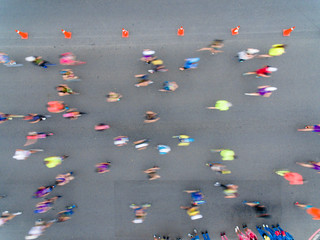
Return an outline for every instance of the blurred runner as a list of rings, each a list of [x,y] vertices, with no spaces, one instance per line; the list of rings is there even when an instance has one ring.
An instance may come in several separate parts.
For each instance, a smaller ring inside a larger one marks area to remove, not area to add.
[[[225,195],[225,198],[237,198],[239,196],[238,191],[238,186],[234,184],[229,184],[225,185],[220,183],[221,182],[217,182],[213,185],[216,187],[222,187],[224,190],[223,191]]]
[[[51,209],[52,209],[53,206],[55,201],[62,196],[56,196],[54,197],[41,202],[36,205],[36,210],[34,210],[34,213],[45,213]]]
[[[308,125],[303,129],[298,129],[298,131],[311,132],[316,132],[320,134],[320,125]]]
[[[178,138],[179,142],[178,146],[189,146],[190,144],[190,143],[194,142],[194,139],[187,135],[177,135],[179,136],[174,136],[171,138]]]
[[[257,57],[257,53],[259,53],[259,50],[257,49],[249,48],[246,50],[238,52],[237,56],[239,61],[239,62],[243,62],[254,58]]]
[[[218,162],[215,162],[211,163],[206,163],[206,166],[210,167],[211,169],[212,170],[219,173],[224,174],[230,174],[231,172],[230,170],[226,169],[226,166]]]
[[[103,163],[99,163],[95,165],[96,168],[96,172],[99,173],[105,173],[110,171],[111,163],[112,162],[101,162]]]
[[[57,91],[59,96],[75,95],[77,95],[80,93],[75,92],[69,87],[67,87],[69,86],[65,84],[61,84],[59,85],[55,88]]]
[[[163,61],[160,59],[156,59],[152,61],[151,62],[151,63],[153,67],[153,69],[147,71],[150,73],[159,72],[157,71],[164,72],[168,71],[163,64]]]
[[[34,64],[35,65],[37,65],[43,68],[48,68],[48,66],[54,66],[57,64],[53,64],[48,61],[44,60],[41,56],[28,56],[30,57],[26,57],[25,60]]]
[[[269,53],[267,54],[259,55],[258,57],[262,58],[265,57],[269,57],[280,56],[285,53],[285,48],[288,46],[284,44],[276,44],[271,46],[273,47],[270,50],[269,48]]]
[[[63,160],[69,157],[70,156],[64,155],[60,156],[54,156],[48,157],[44,159],[45,165],[49,168],[53,168],[59,165],[63,162]]]
[[[288,181],[290,185],[300,185],[304,184],[305,180],[303,178],[301,174],[284,169],[280,170],[276,170],[275,173],[283,177]]]
[[[272,87],[268,85],[263,85],[265,86],[260,86],[258,87],[258,91],[254,93],[245,93],[245,95],[252,96],[257,96],[270,97],[273,92],[274,91],[278,89],[276,87]]]
[[[0,219],[0,226],[4,225],[7,222],[11,220],[15,217],[22,214],[22,212],[10,213],[8,212],[10,211],[5,211],[3,212],[2,213]]]
[[[295,163],[301,166],[314,169],[318,171],[319,174],[320,172],[320,162],[310,161],[306,163],[297,162]]]
[[[1,52],[0,53],[0,63],[3,63],[6,67],[10,67],[23,66],[23,64],[17,64],[16,61],[10,59],[10,56],[9,58],[8,54]]]
[[[196,51],[210,51],[212,54],[213,55],[216,53],[224,52],[220,50],[224,45],[223,40],[219,40],[217,39],[213,41],[212,41],[210,45],[207,46],[209,47],[202,48]]]
[[[200,219],[203,217],[200,213],[199,207],[195,205],[191,205],[190,207],[184,206],[180,206],[180,208],[186,210],[187,212],[187,213],[191,219],[191,220],[195,220]]]
[[[146,64],[150,64],[151,62],[152,61],[156,59],[155,55],[154,57],[155,51],[148,49],[144,49],[142,53],[143,57],[140,60],[146,63]]]
[[[197,68],[199,60],[201,59],[199,58],[187,58],[189,59],[185,59],[185,61],[184,66],[179,68],[179,70],[183,71],[187,69],[193,69]]]
[[[159,179],[160,177],[161,176],[157,174],[157,171],[161,169],[157,166],[153,166],[153,167],[148,169],[143,172],[148,174],[148,179],[151,180]]]
[[[68,81],[80,81],[79,77],[75,75],[72,69],[62,69],[60,72],[60,73],[62,76],[63,80]]]
[[[36,239],[42,235],[46,229],[50,227],[56,220],[53,220],[46,222],[40,219],[35,222],[35,226],[30,229],[27,236],[25,236],[25,239],[28,240],[32,239]]]
[[[33,194],[33,198],[42,198],[50,194],[56,186],[57,185],[53,185],[49,186],[45,186],[47,187],[43,186],[39,187],[35,193]]]
[[[43,149],[34,149],[26,150],[20,149],[16,149],[15,155],[13,157],[14,159],[19,160],[25,160],[32,154],[38,152],[43,151]]]
[[[47,109],[49,112],[56,113],[60,113],[65,111],[70,108],[65,104],[64,103],[63,101],[51,101],[47,103]]]
[[[94,129],[97,131],[102,131],[106,130],[110,128],[110,126],[104,123],[100,123],[96,125],[95,125]]]
[[[172,92],[174,91],[179,87],[177,83],[173,81],[165,81],[163,84],[163,88],[161,89],[159,89],[159,91],[168,92]]]
[[[26,146],[31,145],[37,142],[39,138],[40,139],[44,139],[48,137],[48,136],[52,136],[54,134],[50,132],[29,132],[26,138],[27,140],[25,144],[23,145]]]
[[[31,113],[23,117],[23,120],[25,120],[29,122],[30,123],[38,123],[38,122],[46,120],[48,117],[52,117],[49,115],[44,115]]]
[[[305,209],[307,213],[313,217],[312,219],[315,220],[320,220],[320,209],[318,208],[313,207],[312,205],[306,204],[302,204],[298,202],[295,202],[294,205],[301,208]]]
[[[62,116],[67,119],[74,120],[78,119],[80,117],[85,114],[87,113],[83,112],[75,111],[77,110],[76,108],[72,108],[72,109],[67,110]]]
[[[277,68],[272,67],[268,65],[267,65],[262,68],[255,71],[243,73],[243,75],[250,75],[255,74],[257,78],[262,77],[271,77],[271,73],[277,71]]]
[[[122,97],[123,96],[115,92],[109,92],[109,94],[105,97],[107,98],[106,101],[109,102],[115,102],[120,101],[120,100]]]
[[[249,201],[243,201],[243,204],[247,204],[246,205],[251,207],[255,210],[256,214],[256,217],[261,218],[269,218],[272,216],[270,215],[269,215],[267,210],[266,206],[265,206],[259,202],[257,201],[247,202]]]
[[[74,180],[73,172],[67,172],[69,173],[61,174],[57,175],[55,179],[56,181],[55,185],[56,184],[58,186],[62,186],[68,183],[73,180]]]
[[[207,107],[207,109],[217,109],[221,111],[225,111],[229,110],[229,109],[232,105],[233,104],[225,100],[218,100],[215,105],[215,107]]]
[[[14,118],[22,118],[25,116],[21,115],[7,114],[5,114],[1,112],[0,113],[0,124],[5,122],[9,120],[12,120]]]
[[[144,124],[145,123],[152,123],[158,121],[160,118],[157,113],[150,111],[146,111],[145,116]]]
[[[57,215],[57,222],[64,222],[70,219],[71,219],[71,217],[74,213],[73,209],[78,207],[74,204],[73,205],[67,206],[66,206],[64,211],[60,211]]]
[[[207,202],[204,200],[204,196],[202,192],[199,190],[184,190],[184,192],[191,194],[191,199],[192,199],[191,203],[194,207],[195,206],[201,205]]]
[[[157,145],[157,148],[159,152],[159,154],[164,155],[170,152],[171,150],[171,148],[169,146],[165,145]]]
[[[60,55],[60,64],[63,65],[77,65],[84,64],[87,62],[78,61],[77,62],[76,57],[73,53],[69,52],[66,52],[68,53],[64,53]]]
[[[212,149],[209,151],[214,152],[219,152],[221,156],[223,161],[231,161],[238,157],[236,156],[234,151],[230,149]]]
[[[144,204],[140,206],[139,206],[135,204],[131,204],[130,207],[130,208],[134,210],[135,215],[135,219],[131,222],[136,223],[143,223],[144,220],[147,214],[146,210],[150,207],[151,207],[151,204],[147,203],[145,204]]]
[[[138,74],[140,75],[135,75],[135,77],[140,79],[139,82],[134,85],[134,86],[139,87],[144,87],[149,85],[153,83],[154,82],[148,79],[148,75],[146,74]]]
[[[149,144],[149,139],[144,139],[140,140],[133,142],[135,146],[135,148],[139,150],[143,150],[147,148]]]
[[[129,138],[126,136],[119,136],[115,138],[114,139],[114,145],[118,146],[122,146],[126,145],[129,141]]]

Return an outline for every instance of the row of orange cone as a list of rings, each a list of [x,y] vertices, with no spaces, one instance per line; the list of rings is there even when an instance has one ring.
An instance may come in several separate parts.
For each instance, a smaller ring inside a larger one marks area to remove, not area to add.
[[[283,32],[283,36],[290,36],[290,34],[295,28],[295,26],[288,29],[284,29]],[[28,33],[26,32],[22,32],[18,30],[14,30],[21,36],[21,39],[28,39]],[[61,30],[64,35],[66,39],[71,39],[72,35],[72,33],[61,29]],[[237,28],[232,28],[231,30],[231,34],[234,35],[240,34],[239,33],[240,26],[235,27]],[[122,29],[122,38],[128,38],[129,36],[129,31],[123,28]],[[177,34],[179,36],[184,36],[184,29],[182,26],[178,29]]]

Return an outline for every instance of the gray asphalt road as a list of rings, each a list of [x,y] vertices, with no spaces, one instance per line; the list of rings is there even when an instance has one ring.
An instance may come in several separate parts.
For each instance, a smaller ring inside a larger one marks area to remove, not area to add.
[[[47,121],[32,125],[20,120],[9,121],[1,125],[0,151],[2,155],[0,175],[0,194],[8,194],[7,198],[1,200],[1,210],[24,212],[1,228],[1,239],[8,240],[23,239],[37,218],[50,219],[67,204],[76,203],[79,207],[70,221],[53,225],[41,239],[111,239],[151,240],[154,233],[185,237],[195,227],[201,230],[208,229],[215,240],[222,230],[235,240],[234,227],[246,222],[251,229],[258,223],[280,224],[299,240],[305,239],[318,229],[318,224],[302,210],[292,206],[295,201],[311,203],[319,208],[318,187],[318,176],[316,172],[296,165],[295,161],[305,161],[319,158],[319,135],[310,133],[298,133],[295,129],[319,122],[318,91],[317,63],[320,59],[319,51],[320,5],[318,1],[208,1],[127,1],[0,1],[0,49],[25,65],[20,68],[7,68],[1,65],[0,111],[8,113],[47,113],[46,102],[53,100],[64,100],[67,104],[89,114],[75,121],[64,120],[60,114],[55,114]],[[63,81],[59,75],[60,66],[41,69],[23,61],[26,56],[39,55],[57,64],[59,53],[71,51],[88,64],[72,68],[84,81],[68,84],[81,94],[77,96],[58,97],[53,88]],[[30,197],[39,186],[52,183],[56,175],[70,170],[75,172],[77,178],[68,185],[54,189],[54,194],[60,194],[64,197],[58,200],[54,210],[39,216],[32,213],[38,201]],[[139,61],[143,48],[153,48],[169,69],[168,73],[156,73],[150,77],[156,83],[146,88],[135,88],[133,75],[146,72],[148,66]],[[16,148],[21,148],[29,131],[53,131],[55,136],[40,141],[31,148],[44,148],[44,152],[33,155],[26,161],[15,161],[12,157]],[[280,57],[269,59],[257,59],[242,63],[237,62],[235,56],[238,51],[251,47],[260,49],[263,54],[274,43],[288,43],[287,53]],[[219,155],[208,150],[221,147],[234,149],[239,158],[226,164],[231,171],[232,175],[217,175],[204,166],[207,161],[219,161]],[[201,188],[208,202],[200,208],[204,218],[193,222],[179,206],[189,203],[190,198],[183,189]],[[278,167],[300,172],[309,182],[302,186],[291,186],[272,171]],[[244,200],[257,200],[267,204],[273,217],[267,221],[256,219],[253,211],[240,203]],[[146,202],[152,203],[145,222],[141,225],[130,223],[134,216],[129,206],[133,202],[138,204]],[[240,198],[224,200],[221,189],[212,187],[216,181],[239,184]],[[280,69],[269,79],[257,79],[251,76],[244,77],[241,73],[261,68],[265,63]],[[208,44],[214,38],[225,39],[224,53],[213,55],[195,50]],[[257,86],[266,84],[279,88],[269,99],[244,96],[245,92],[255,91]],[[50,170],[43,165],[43,157],[63,154],[71,155],[62,165]],[[233,102],[233,107],[227,112],[210,111],[205,108],[221,98]],[[197,70],[180,72],[178,68],[186,57],[201,57]],[[142,170],[159,164],[161,179],[153,182],[148,181]],[[179,134],[188,134],[196,140],[188,147],[177,147],[177,140],[170,137]],[[94,173],[94,164],[107,160],[112,162],[111,172],[101,175]],[[179,88],[175,93],[157,92],[165,80],[177,81]],[[158,112],[161,118],[156,124],[143,124],[143,114],[147,110]],[[136,151],[131,142],[148,137],[152,143],[146,151]],[[131,143],[121,148],[114,147],[112,139],[119,135],[128,135]],[[119,92],[125,97],[118,103],[107,103],[104,96],[110,91]],[[173,150],[168,155],[160,156],[155,148],[157,144],[169,144]],[[94,132],[93,127],[98,122],[108,122],[112,128],[102,133]],[[30,32],[28,41],[19,39],[14,29]],[[282,37],[281,30],[296,25],[291,37]],[[61,28],[74,32],[70,41],[63,38]],[[239,36],[231,36],[229,28],[241,25]],[[121,31],[123,27],[130,31],[129,39],[121,39]],[[182,25],[185,29],[185,37],[176,37],[176,31]]]

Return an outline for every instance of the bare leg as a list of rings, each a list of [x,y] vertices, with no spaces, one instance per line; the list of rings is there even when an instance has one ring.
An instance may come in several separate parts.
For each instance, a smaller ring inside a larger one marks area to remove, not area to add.
[[[258,93],[245,93],[245,95],[252,96],[260,96],[260,94]]]

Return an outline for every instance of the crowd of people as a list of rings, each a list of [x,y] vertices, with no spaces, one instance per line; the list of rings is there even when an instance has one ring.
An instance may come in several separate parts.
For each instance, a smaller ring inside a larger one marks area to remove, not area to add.
[[[61,187],[74,179],[73,171],[57,175],[54,184],[41,186],[34,192],[33,197],[42,200],[35,205],[34,213],[44,213],[52,209],[54,204],[61,196],[57,195],[48,199],[43,199],[53,192],[56,187]],[[37,220],[34,227],[32,227],[25,239],[35,239],[43,234],[46,229],[56,222],[63,222],[69,220],[77,206],[72,203],[63,210],[57,213],[57,217],[49,221]],[[259,49],[249,48],[238,53],[238,61],[242,62],[256,58],[268,58],[283,55],[287,46],[283,44],[274,44],[267,54],[258,55]],[[71,108],[63,101],[51,101],[47,103],[47,111],[54,114],[61,114],[65,119],[75,120],[87,113]],[[181,206],[187,213],[191,220],[201,219],[200,205],[205,204],[204,195],[200,189],[184,191],[191,195],[191,206]],[[256,226],[257,231],[263,239],[276,240],[294,240],[291,235],[277,224],[270,227],[268,225]],[[151,74],[169,71],[164,65],[164,61],[156,56],[154,51],[146,48],[142,53],[141,60],[152,67],[147,72]],[[50,115],[32,113],[25,115],[19,115],[0,113],[0,124],[15,118],[20,118],[34,124],[47,119]],[[143,223],[151,204],[147,203],[139,205],[133,203],[129,207],[134,210],[135,217],[132,223]],[[222,188],[226,198],[237,198],[239,188],[236,184],[216,182],[214,186]],[[29,132],[26,138],[25,147],[34,144],[40,139],[44,139],[55,134],[49,132]],[[246,205],[253,208],[259,218],[270,218],[271,215],[267,212],[267,207],[259,202],[242,202]],[[256,240],[260,238],[244,224],[242,232],[238,226],[234,230],[240,240]],[[253,93],[244,93],[244,95],[269,97],[278,88],[268,85],[257,86],[257,91]],[[197,51],[209,51],[212,55],[222,54],[224,45],[224,40],[215,40],[208,46]],[[221,156],[221,161],[232,161],[238,157],[233,150],[226,148],[212,149],[211,151]],[[242,74],[245,75],[255,75],[259,78],[261,77],[268,78],[277,68],[266,65],[259,69]],[[49,156],[44,159],[44,164],[49,168],[53,168],[63,163],[69,156],[65,155]],[[74,54],[69,52],[60,55],[60,64],[70,66],[86,63],[77,60]],[[285,170],[279,170],[275,172],[289,181],[293,185],[303,184],[296,173]],[[45,150],[39,149],[17,149],[13,157],[17,160],[26,160],[30,155]],[[179,70],[184,71],[198,68],[200,57],[185,58],[185,63]],[[206,164],[212,170],[221,174],[232,174],[222,162],[211,162]],[[25,59],[42,68],[47,68],[54,65],[39,56],[30,56]],[[73,90],[66,84],[60,84],[55,87],[58,96],[75,95],[80,94]],[[172,137],[178,140],[177,146],[187,147],[196,140],[182,132],[182,134]],[[143,171],[151,181],[162,179],[158,173],[160,167],[155,165]],[[72,69],[64,69],[60,71],[63,81],[81,81],[79,77],[74,74]],[[147,73],[134,76],[140,80],[133,86],[140,87],[146,87],[153,83]],[[148,110],[144,116],[144,123],[151,124],[161,121],[158,113]],[[320,211],[308,204],[295,203],[297,207],[305,208],[309,214],[313,215],[315,220],[320,220]],[[213,107],[206,107],[210,109],[215,109],[226,112],[233,104],[226,100],[218,100]],[[108,161],[95,164],[96,173],[102,174],[110,171],[112,163]],[[179,88],[178,83],[171,81],[164,81],[161,92],[174,92]],[[132,142],[136,150],[145,150],[150,144],[150,139],[140,139]],[[122,99],[122,94],[111,91],[106,96],[106,101],[111,104],[115,104]],[[118,136],[113,139],[115,146],[120,147],[126,146],[131,139],[127,136]],[[22,212],[13,213],[3,212],[0,220],[2,225]],[[156,146],[160,154],[168,154],[171,150],[170,146],[160,144]],[[319,170],[320,168],[318,162],[310,162],[306,163],[296,163],[302,166]],[[2,64],[12,64],[16,61],[11,60],[7,54],[0,53]],[[99,123],[94,126],[95,131],[105,131],[111,127],[105,123]],[[307,131],[320,132],[318,125],[304,127],[298,131]],[[198,233],[196,229],[188,236],[194,240],[200,239]],[[162,236],[154,235],[154,240],[169,239],[168,235]],[[206,229],[202,234],[204,240],[211,240]],[[228,239],[226,232],[221,232],[221,239]]]

